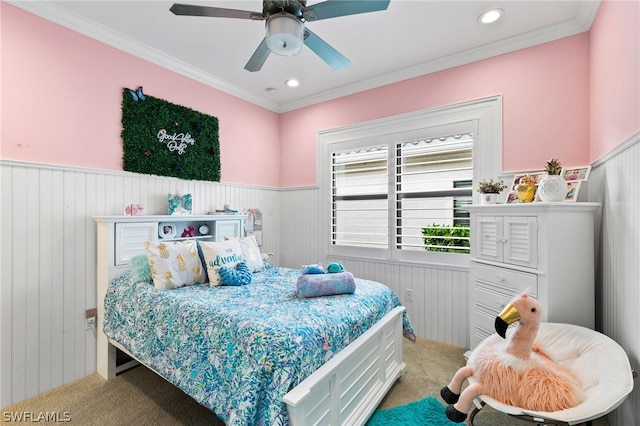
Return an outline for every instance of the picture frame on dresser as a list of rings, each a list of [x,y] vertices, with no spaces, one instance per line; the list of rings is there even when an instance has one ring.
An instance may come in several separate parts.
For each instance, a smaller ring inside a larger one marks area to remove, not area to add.
[[[578,196],[581,186],[582,181],[566,181],[567,185],[567,193],[565,197],[564,201],[571,202],[576,202],[578,197]]]
[[[587,181],[591,170],[591,166],[579,166],[577,167],[567,167],[562,169],[561,174],[566,181]]]
[[[537,171],[521,172],[514,174],[511,185],[508,189],[507,196],[505,200],[505,204],[520,203],[516,195],[516,187],[520,182],[523,177],[528,175],[532,180],[537,189],[539,183],[546,174],[544,171],[539,170]]]

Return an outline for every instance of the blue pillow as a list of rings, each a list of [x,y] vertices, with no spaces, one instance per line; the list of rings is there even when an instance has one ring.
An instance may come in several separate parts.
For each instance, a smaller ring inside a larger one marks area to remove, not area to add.
[[[252,274],[249,268],[245,262],[240,262],[236,264],[235,269],[225,266],[220,267],[218,271],[221,279],[220,284],[224,285],[235,286],[239,286],[251,283],[252,278]]]
[[[138,254],[140,255],[133,256],[130,260],[131,272],[131,276],[132,282],[144,282],[153,283],[153,279],[149,262],[147,254]]]

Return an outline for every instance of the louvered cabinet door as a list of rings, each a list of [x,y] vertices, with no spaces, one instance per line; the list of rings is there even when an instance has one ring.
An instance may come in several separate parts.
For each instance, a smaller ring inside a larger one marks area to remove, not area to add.
[[[501,241],[503,245],[503,256],[502,261],[507,264],[536,268],[538,257],[537,253],[538,249],[537,236],[537,217],[519,216],[507,216],[503,218],[503,237]]]
[[[502,217],[488,216],[475,216],[474,226],[471,237],[473,248],[473,254],[477,257],[486,260],[501,262],[503,257],[502,228],[503,224]]]

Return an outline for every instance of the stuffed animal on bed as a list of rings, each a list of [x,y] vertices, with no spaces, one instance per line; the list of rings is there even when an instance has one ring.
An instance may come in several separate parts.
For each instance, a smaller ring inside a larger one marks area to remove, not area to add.
[[[544,349],[534,343],[541,321],[541,309],[536,300],[525,293],[516,297],[504,309],[495,320],[496,332],[505,340],[505,345],[471,355],[468,364],[457,371],[449,385],[441,389],[441,397],[449,404],[446,409],[447,418],[455,422],[464,422],[474,399],[482,395],[489,396],[505,404],[533,411],[544,411],[553,412],[576,406],[584,400],[579,379],[568,369],[554,362]],[[471,376],[476,380],[461,392],[463,381]],[[506,339],[508,325],[518,322],[514,332]]]
[[[303,265],[302,264],[301,270],[301,274],[324,274],[325,272],[324,267],[323,269],[322,263],[317,263],[319,264]]]
[[[340,273],[345,272],[344,266],[339,262],[331,262],[327,264],[327,273]]]

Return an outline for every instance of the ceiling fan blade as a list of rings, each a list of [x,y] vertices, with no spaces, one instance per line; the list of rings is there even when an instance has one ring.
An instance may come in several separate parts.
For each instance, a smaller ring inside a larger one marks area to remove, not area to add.
[[[264,64],[270,53],[269,49],[266,42],[266,36],[262,41],[249,60],[245,66],[244,69],[251,72],[255,72],[260,70]]]
[[[330,0],[302,8],[302,14],[307,21],[312,21],[342,16],[386,10],[391,0]]]
[[[307,28],[305,28],[304,43],[307,46],[332,68],[335,70],[340,70],[348,68],[352,62],[345,57],[313,32]]]
[[[177,15],[199,16],[210,17],[233,18],[241,19],[264,20],[265,18],[262,13],[242,10],[213,7],[175,3],[171,6],[170,11]]]

